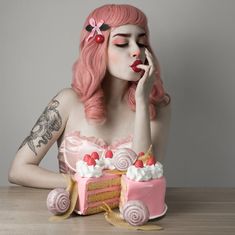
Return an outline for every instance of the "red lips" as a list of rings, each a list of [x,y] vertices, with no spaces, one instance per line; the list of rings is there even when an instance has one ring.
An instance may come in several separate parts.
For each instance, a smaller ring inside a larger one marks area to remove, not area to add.
[[[135,61],[134,62],[132,65],[129,66],[133,69],[134,72],[138,73],[142,71],[143,70],[137,67],[136,66],[143,63],[142,62],[141,60],[137,60]]]

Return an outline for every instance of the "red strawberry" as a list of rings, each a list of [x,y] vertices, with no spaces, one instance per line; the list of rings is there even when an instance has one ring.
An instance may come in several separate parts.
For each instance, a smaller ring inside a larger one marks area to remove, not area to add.
[[[155,158],[152,156],[146,161],[146,165],[150,165],[148,166],[153,165],[157,162],[156,161]]]
[[[83,161],[88,162],[88,160],[92,157],[88,154],[85,154],[83,158]]]
[[[105,158],[112,158],[113,156],[113,152],[110,150],[108,150],[105,154]]]
[[[144,167],[143,162],[142,160],[136,160],[135,165],[134,163],[135,167],[139,168],[143,168]]]
[[[96,164],[95,158],[94,160],[92,157],[90,157],[87,162],[87,165],[90,166],[95,166]]]
[[[99,154],[96,152],[92,152],[91,157],[96,160],[99,159]]]
[[[142,152],[139,152],[138,155],[138,157],[142,156],[146,153]]]

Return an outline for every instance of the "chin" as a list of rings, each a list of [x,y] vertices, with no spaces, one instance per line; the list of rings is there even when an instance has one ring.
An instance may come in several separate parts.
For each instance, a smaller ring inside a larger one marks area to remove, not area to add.
[[[131,82],[135,82],[139,81],[140,77],[128,77],[124,78],[120,78],[118,79],[126,81]]]
[[[133,82],[139,81],[141,77],[141,73],[138,73],[132,72],[128,74],[125,78],[125,80],[130,81],[135,81]]]
[[[134,76],[130,77],[129,81],[135,81],[135,82],[140,80],[141,76],[140,78],[140,74],[136,74],[136,76]]]

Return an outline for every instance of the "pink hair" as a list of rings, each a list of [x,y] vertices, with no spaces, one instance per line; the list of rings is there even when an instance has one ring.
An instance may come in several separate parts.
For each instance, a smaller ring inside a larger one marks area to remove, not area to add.
[[[98,123],[104,123],[106,119],[106,112],[103,89],[102,89],[101,84],[105,76],[107,68],[107,52],[108,40],[110,33],[110,29],[106,31],[101,31],[105,39],[104,43],[96,43],[93,38],[86,42],[86,40],[90,33],[85,28],[89,23],[89,18],[94,18],[97,23],[102,20],[112,28],[127,24],[137,25],[145,30],[147,38],[149,34],[147,23],[147,19],[143,12],[131,5],[125,5],[108,4],[95,9],[87,18],[81,33],[80,48],[80,56],[73,66],[73,74],[72,87],[78,94],[81,100],[84,104],[85,113],[88,121]],[[165,94],[160,77],[160,66],[156,58],[157,64],[156,80],[149,97],[149,105],[150,119],[152,120],[156,118],[156,105],[164,99]],[[127,103],[131,110],[135,111],[136,106],[135,101],[135,92],[137,84],[136,82],[130,82],[130,86],[125,95]],[[150,45],[148,48],[152,53],[154,55]]]

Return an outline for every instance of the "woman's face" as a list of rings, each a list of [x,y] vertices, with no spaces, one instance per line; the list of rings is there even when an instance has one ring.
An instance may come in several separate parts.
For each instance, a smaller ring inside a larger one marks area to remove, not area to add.
[[[141,78],[142,71],[135,66],[141,63],[144,64],[146,56],[145,55],[145,47],[147,47],[147,37],[144,30],[138,26],[134,25],[125,25],[115,28],[111,31],[109,40],[108,45],[108,70],[109,74],[117,78],[122,79],[128,81],[137,81]]]

